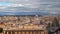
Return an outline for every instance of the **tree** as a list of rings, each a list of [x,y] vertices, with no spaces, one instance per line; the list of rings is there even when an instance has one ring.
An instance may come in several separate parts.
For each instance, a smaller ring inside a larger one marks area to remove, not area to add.
[[[56,29],[54,28],[59,27],[59,22],[56,17],[55,17],[52,23],[52,25],[50,25],[50,22],[47,27],[48,33],[48,34],[52,34]]]
[[[40,22],[41,26],[43,23],[41,19]]]
[[[51,28],[51,29],[53,32],[59,28],[59,22],[56,17],[55,17],[52,23]]]
[[[49,23],[46,28],[47,28],[48,32],[49,31],[51,26],[50,23]]]
[[[47,28],[48,34],[53,34],[53,32],[51,32],[51,26],[49,22]]]
[[[3,31],[3,28],[0,28],[0,33],[4,32]]]
[[[52,24],[52,27],[59,27],[59,22],[56,17],[55,17]]]

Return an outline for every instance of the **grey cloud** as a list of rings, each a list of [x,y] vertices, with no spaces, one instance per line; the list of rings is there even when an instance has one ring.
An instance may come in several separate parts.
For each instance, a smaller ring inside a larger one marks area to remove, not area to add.
[[[41,0],[41,2],[60,2],[60,0]]]
[[[9,11],[14,12],[16,11],[17,12],[24,11],[31,12],[35,11],[40,12],[38,11],[42,12],[40,11],[53,14],[58,14],[60,11],[60,0],[0,0],[0,2],[6,2],[11,3],[11,6],[7,6],[6,8],[4,5],[5,9],[0,9],[0,11],[4,11],[11,12]],[[20,5],[19,6],[19,4],[20,4]],[[2,8],[3,8],[3,7],[2,6]]]
[[[60,8],[60,5],[58,4],[54,5],[53,5],[48,8]]]

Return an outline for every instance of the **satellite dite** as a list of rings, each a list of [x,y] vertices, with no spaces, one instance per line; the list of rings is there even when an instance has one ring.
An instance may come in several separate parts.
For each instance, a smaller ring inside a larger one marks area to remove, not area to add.
[[[0,34],[60,34],[60,0],[0,0]]]

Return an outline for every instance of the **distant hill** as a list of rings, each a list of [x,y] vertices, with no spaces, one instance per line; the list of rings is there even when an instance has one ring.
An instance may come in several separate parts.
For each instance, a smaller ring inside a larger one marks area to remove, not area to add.
[[[41,15],[39,16],[48,15],[60,15],[58,14],[52,14],[41,12],[0,12],[0,16],[11,15]]]

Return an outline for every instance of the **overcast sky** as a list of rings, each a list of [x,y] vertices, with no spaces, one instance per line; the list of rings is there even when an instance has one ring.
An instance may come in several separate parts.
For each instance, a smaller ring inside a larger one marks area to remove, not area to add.
[[[0,0],[0,13],[3,12],[15,12],[13,13],[20,12],[40,12],[52,14],[60,14],[60,0]]]

